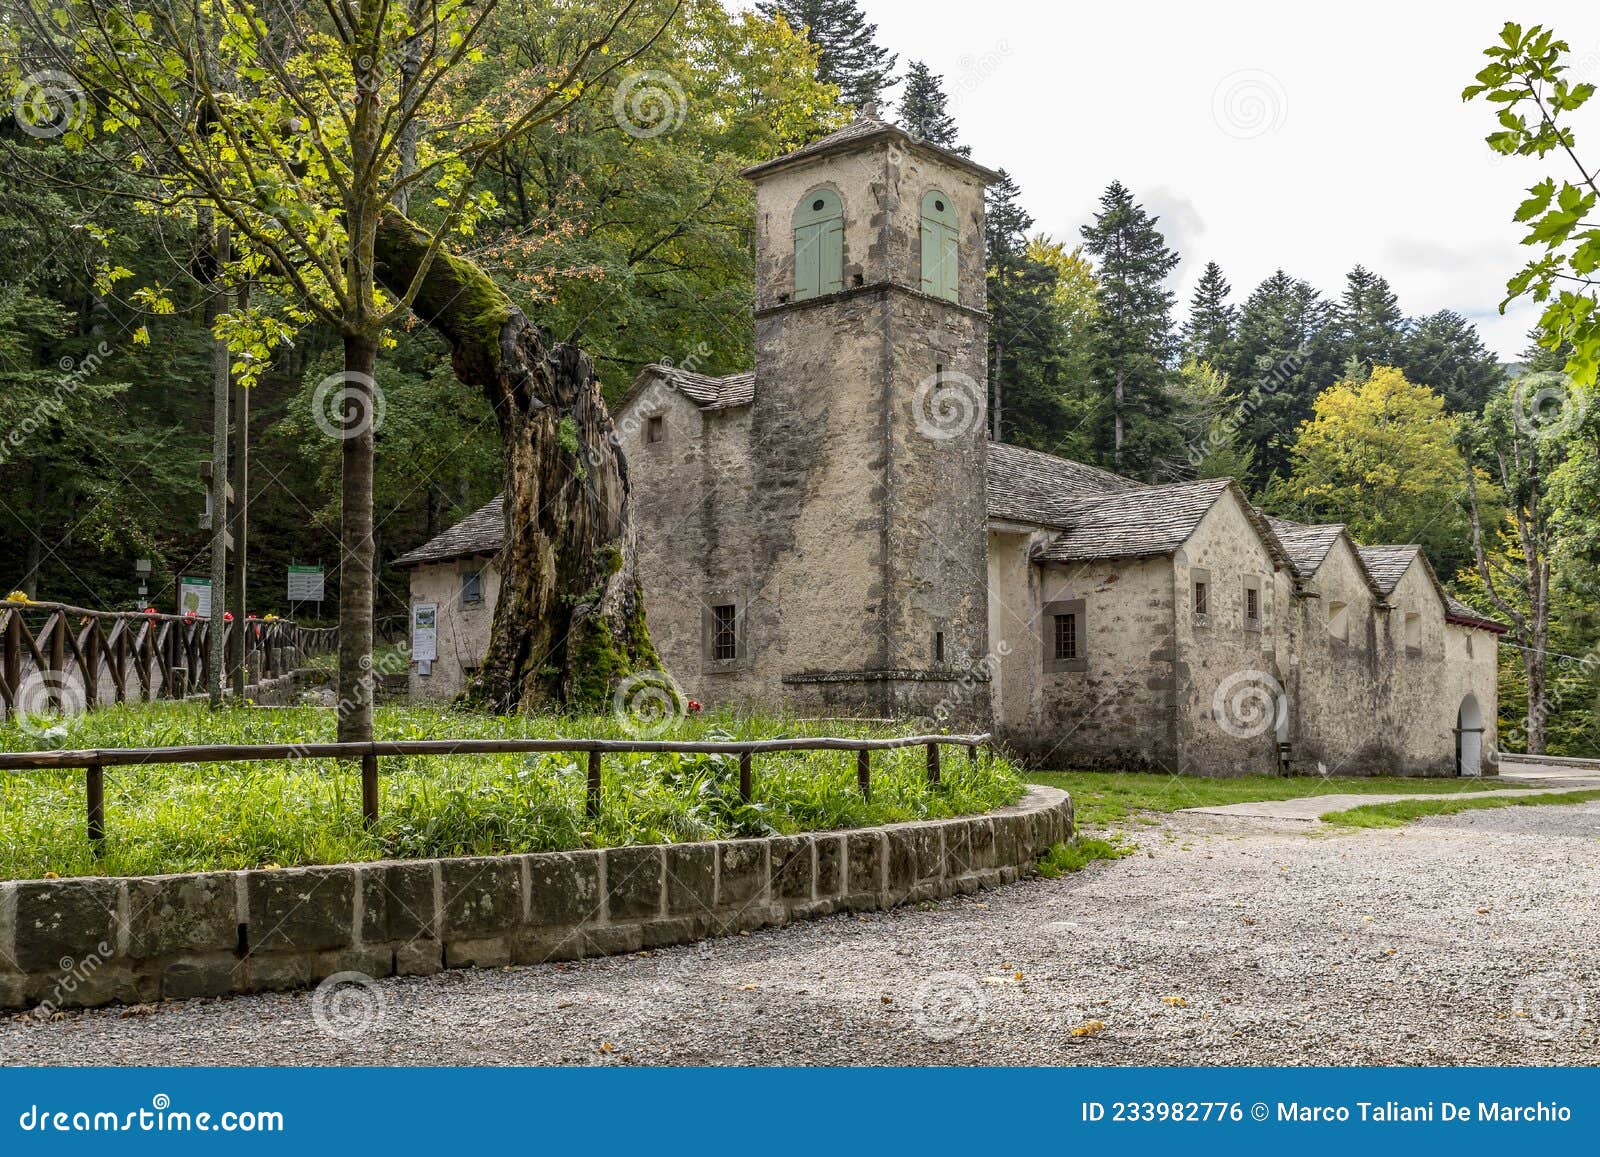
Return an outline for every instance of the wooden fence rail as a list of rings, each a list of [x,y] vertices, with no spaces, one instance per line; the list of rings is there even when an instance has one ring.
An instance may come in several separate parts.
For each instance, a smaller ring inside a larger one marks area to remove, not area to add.
[[[748,803],[753,793],[753,755],[799,751],[855,751],[858,785],[865,799],[871,799],[871,752],[924,746],[928,781],[937,787],[941,782],[941,746],[966,747],[970,764],[975,764],[992,737],[987,733],[973,735],[927,735],[880,739],[825,737],[714,741],[583,739],[478,739],[276,744],[197,745],[159,748],[125,748],[0,752],[0,773],[57,769],[82,769],[85,773],[86,835],[98,854],[103,848],[106,830],[104,778],[107,767],[304,759],[333,759],[360,763],[363,819],[371,827],[380,820],[379,758],[387,757],[587,752],[586,815],[600,817],[603,755],[666,752],[738,756],[740,797]]]
[[[100,611],[49,602],[9,603],[0,603],[0,714],[76,712],[109,703],[181,698],[206,686],[212,621],[180,615]],[[242,623],[224,621],[228,654],[232,655],[239,629],[246,631],[246,665],[254,682],[284,674],[306,659],[336,647],[337,628],[307,628],[288,620],[248,619]]]

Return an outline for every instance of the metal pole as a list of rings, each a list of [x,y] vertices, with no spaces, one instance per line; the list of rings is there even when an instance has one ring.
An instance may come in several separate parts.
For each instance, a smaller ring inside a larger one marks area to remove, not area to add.
[[[592,820],[597,820],[601,813],[601,775],[602,755],[601,751],[589,751],[588,756],[586,801],[586,816]]]

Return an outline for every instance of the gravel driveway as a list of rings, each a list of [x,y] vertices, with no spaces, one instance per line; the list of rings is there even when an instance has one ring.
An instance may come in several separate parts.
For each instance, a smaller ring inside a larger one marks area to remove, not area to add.
[[[1303,823],[1178,813],[1136,830],[1140,852],[1059,880],[1030,880],[976,897],[868,916],[841,916],[686,948],[560,965],[385,980],[317,1004],[310,994],[265,995],[0,1022],[0,1062],[15,1064],[441,1064],[1293,1064],[1594,1063],[1600,1055],[1600,804],[1471,812],[1389,830],[1330,832]]]

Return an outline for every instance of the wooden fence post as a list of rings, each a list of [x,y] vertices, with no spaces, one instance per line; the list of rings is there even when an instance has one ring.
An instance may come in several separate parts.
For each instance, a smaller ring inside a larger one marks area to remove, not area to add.
[[[378,757],[372,753],[366,753],[361,758],[362,802],[364,824],[370,828],[376,827],[379,819]]]
[[[743,802],[750,802],[752,795],[752,782],[751,765],[752,757],[750,751],[742,751],[739,758],[739,789],[740,797]]]
[[[930,785],[936,787],[940,785],[941,781],[940,752],[938,742],[929,742],[927,746],[927,778]]]
[[[601,814],[601,780],[602,752],[592,749],[588,755],[586,802],[586,816],[592,820],[598,820]]]
[[[102,854],[105,840],[104,807],[104,768],[97,764],[89,764],[86,768],[86,828],[88,839],[97,858]]]
[[[857,751],[857,775],[858,785],[864,801],[870,803],[871,797],[870,768],[871,754],[869,749],[863,748]]]

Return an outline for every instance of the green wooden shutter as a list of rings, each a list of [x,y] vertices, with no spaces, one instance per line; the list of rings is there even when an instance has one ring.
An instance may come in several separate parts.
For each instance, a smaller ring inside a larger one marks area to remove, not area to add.
[[[924,293],[952,301],[958,300],[959,269],[958,222],[954,207],[947,195],[938,190],[930,190],[921,201],[921,288]]]
[[[832,190],[815,190],[803,197],[794,215],[795,276],[794,299],[799,300],[839,291],[842,287],[843,228],[841,202]]]

